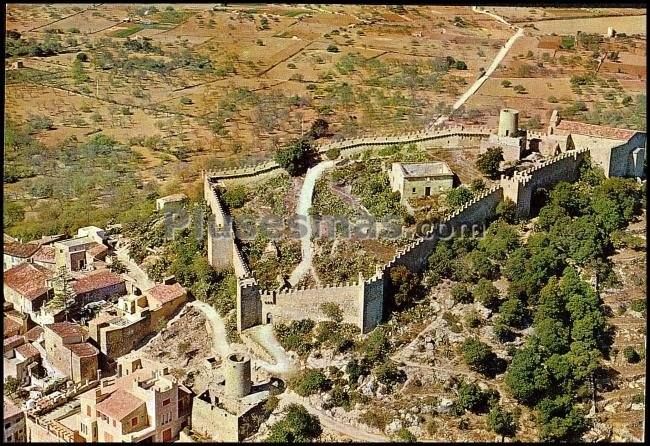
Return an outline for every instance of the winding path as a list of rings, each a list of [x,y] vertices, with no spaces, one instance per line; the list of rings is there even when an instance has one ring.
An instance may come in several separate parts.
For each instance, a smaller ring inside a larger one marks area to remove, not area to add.
[[[311,227],[311,218],[309,213],[312,203],[313,192],[316,182],[325,170],[334,166],[335,161],[330,160],[321,162],[307,171],[303,185],[301,189],[296,209],[297,220],[304,226],[301,230],[301,249],[302,259],[300,263],[290,275],[289,282],[294,287],[306,273],[308,273],[312,266]]]
[[[391,438],[387,436],[380,434],[371,433],[363,430],[359,427],[344,423],[337,420],[325,412],[310,405],[307,399],[299,396],[291,391],[287,391],[280,397],[287,403],[294,403],[303,406],[309,413],[318,417],[322,426],[328,429],[342,434],[353,440],[361,442],[390,442]]]

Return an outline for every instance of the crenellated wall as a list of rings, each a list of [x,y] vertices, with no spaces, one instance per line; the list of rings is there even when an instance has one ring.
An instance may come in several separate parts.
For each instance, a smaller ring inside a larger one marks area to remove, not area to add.
[[[308,318],[317,321],[330,319],[322,312],[321,305],[325,303],[333,303],[339,305],[343,313],[343,322],[358,325],[359,317],[359,303],[362,290],[358,283],[345,283],[336,285],[328,285],[321,287],[304,287],[280,291],[265,291],[261,293],[263,323],[289,322],[293,320]]]
[[[532,194],[539,188],[549,188],[561,181],[567,181],[572,182],[576,180],[578,175],[578,166],[585,157],[589,150],[585,148],[562,153],[527,170],[515,173],[512,177],[506,177],[502,176],[500,183],[503,190],[504,197],[513,201],[517,206],[517,215],[524,217],[530,214]]]
[[[214,266],[223,265],[234,267],[237,277],[237,323],[239,331],[261,324],[281,322],[309,318],[317,321],[327,319],[320,308],[323,303],[331,302],[339,305],[344,312],[344,321],[358,325],[363,333],[369,332],[381,322],[384,316],[384,306],[391,269],[402,265],[415,272],[423,270],[439,239],[461,231],[480,227],[496,216],[497,205],[507,197],[516,204],[519,216],[529,216],[533,192],[539,188],[549,188],[561,181],[575,181],[580,163],[589,151],[593,160],[601,164],[609,175],[622,176],[633,174],[641,164],[646,152],[637,151],[634,160],[632,153],[637,147],[646,147],[645,133],[639,133],[626,143],[618,146],[607,140],[576,136],[575,150],[569,150],[545,161],[534,167],[509,177],[502,177],[499,185],[486,190],[450,214],[436,226],[401,250],[386,264],[378,268],[374,276],[364,281],[360,274],[358,283],[352,283],[277,291],[260,290],[235,242],[231,223],[210,181],[247,177],[270,172],[280,167],[272,161],[260,165],[204,174],[204,194],[217,223],[227,234],[222,238],[209,237],[208,242],[210,263]],[[472,129],[460,127],[448,129],[372,138],[358,138],[315,147],[321,154],[332,148],[339,148],[343,157],[349,157],[366,149],[405,143],[459,144],[461,140],[473,145],[473,138],[485,138],[494,130],[482,127]],[[545,135],[529,133],[528,138],[544,140]]]

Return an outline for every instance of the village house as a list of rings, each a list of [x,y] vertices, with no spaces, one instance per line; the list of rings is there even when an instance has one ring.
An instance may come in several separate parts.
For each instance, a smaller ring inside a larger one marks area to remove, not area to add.
[[[11,336],[24,334],[29,328],[29,318],[24,314],[14,309],[12,302],[3,302],[3,338],[11,337]]]
[[[442,162],[418,163],[392,163],[389,175],[391,187],[393,191],[397,191],[401,194],[402,202],[410,198],[417,198],[426,197],[446,191],[453,188],[454,174],[446,163]]]
[[[177,382],[176,378],[169,374],[168,368],[161,365],[143,367],[140,359],[127,359],[128,364],[121,361],[118,376],[102,379],[99,386],[86,392],[80,396],[81,407],[79,433],[88,442],[169,442],[177,439],[181,430],[190,424],[191,406],[191,391]]]
[[[171,319],[187,300],[187,292],[179,283],[159,284],[148,290],[142,295],[129,295],[120,297],[116,306],[104,310],[89,322],[89,332],[91,337],[107,359],[113,360],[133,350],[146,337],[156,332]]]
[[[99,367],[99,350],[86,341],[86,333],[80,325],[69,322],[60,322],[44,325],[44,344],[47,362],[57,371],[66,376],[75,382],[89,381],[97,379]]]
[[[23,336],[18,335],[5,339],[3,362],[4,376],[11,376],[17,379],[23,385],[29,385],[31,376],[41,363],[41,354],[37,348]]]
[[[89,303],[107,299],[114,296],[120,296],[126,294],[126,281],[121,276],[106,269],[101,269],[83,274],[73,274],[74,281],[72,282],[72,286],[76,295],[75,301],[78,306],[82,306]]]
[[[3,289],[5,302],[10,302],[16,310],[24,314],[33,314],[39,311],[50,294],[50,286],[48,282],[55,276],[53,272],[39,265],[28,263],[22,263],[8,270],[3,273]]]
[[[39,248],[39,244],[23,243],[16,241],[6,241],[5,239],[3,246],[3,271],[6,271],[16,266],[28,261]]]
[[[23,443],[27,441],[25,423],[25,416],[22,410],[12,402],[5,397],[3,404],[3,425],[4,423],[3,443]]]
[[[88,235],[75,238],[54,243],[55,253],[55,261],[57,269],[64,266],[70,271],[80,271],[87,270],[92,263],[96,260],[104,260],[108,251],[108,247],[96,241]]]

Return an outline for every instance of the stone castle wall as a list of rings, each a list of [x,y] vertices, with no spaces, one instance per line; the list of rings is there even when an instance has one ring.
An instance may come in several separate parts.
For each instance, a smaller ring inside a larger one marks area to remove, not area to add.
[[[519,216],[529,216],[532,196],[537,188],[549,188],[561,181],[575,181],[578,174],[578,166],[588,152],[609,172],[622,176],[629,173],[631,153],[636,147],[645,146],[645,133],[642,142],[639,138],[617,147],[607,142],[582,141],[578,138],[576,149],[562,153],[532,168],[509,177],[502,177],[499,185],[483,192],[451,214],[424,236],[415,240],[386,264],[378,268],[374,276],[358,283],[282,291],[266,291],[260,290],[242,258],[235,244],[230,259],[247,279],[238,280],[237,308],[238,314],[238,330],[242,330],[263,323],[271,323],[309,318],[316,320],[326,319],[319,306],[328,301],[338,304],[344,311],[344,321],[357,324],[363,333],[367,333],[380,323],[384,315],[384,306],[390,269],[402,265],[415,272],[423,270],[440,237],[449,235],[449,231],[470,230],[474,227],[480,227],[495,216],[497,204],[506,198],[511,199],[516,205]],[[358,138],[316,147],[321,154],[332,148],[339,148],[343,157],[349,157],[369,148],[407,143],[432,144],[474,144],[473,138],[483,139],[492,132],[486,128],[469,129],[456,128],[439,131],[417,132],[405,135],[374,138]],[[212,190],[208,178],[235,178],[239,175],[252,176],[257,172],[266,173],[275,169],[271,161],[259,166],[205,174],[205,185]],[[210,198],[215,204],[212,209],[225,215],[216,195],[213,191]],[[213,252],[213,256],[228,258],[228,253]],[[529,134],[530,139],[545,135]]]
[[[330,285],[322,287],[298,288],[281,291],[266,291],[261,294],[262,306],[262,317],[264,323],[288,322],[295,320],[308,318],[315,321],[328,320],[329,318],[322,312],[321,305],[325,303],[333,303],[339,305],[343,313],[343,322],[359,325],[359,296],[362,290],[358,283],[347,283],[338,285]]]

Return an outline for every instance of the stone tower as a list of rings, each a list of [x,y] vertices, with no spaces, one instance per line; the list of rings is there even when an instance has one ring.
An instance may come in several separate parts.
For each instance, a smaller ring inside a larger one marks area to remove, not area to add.
[[[498,131],[498,136],[516,137],[518,133],[518,119],[519,111],[513,109],[509,109],[501,109],[500,114],[499,124]]]
[[[250,393],[252,384],[251,377],[251,361],[249,357],[240,353],[233,353],[228,355],[224,364],[225,388],[225,394],[231,397],[238,398],[242,398]]]

